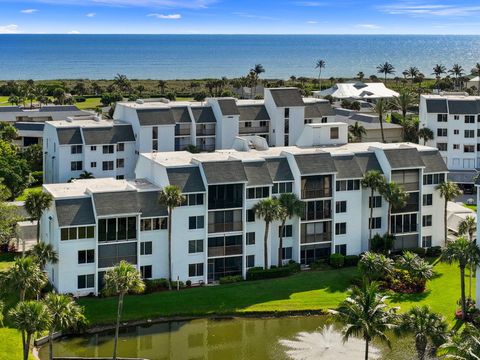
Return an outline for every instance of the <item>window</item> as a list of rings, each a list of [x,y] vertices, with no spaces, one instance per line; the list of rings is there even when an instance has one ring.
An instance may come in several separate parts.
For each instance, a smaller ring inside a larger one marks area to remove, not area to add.
[[[203,240],[189,240],[188,245],[188,252],[191,254],[196,253],[200,253],[204,251],[203,242],[204,244]]]
[[[141,219],[140,222],[140,231],[148,231],[163,230],[167,229],[168,225],[168,221],[167,217],[157,217],[155,218],[149,218]]]
[[[124,148],[125,144],[123,143],[118,143],[117,146],[117,152],[123,152],[124,150]]]
[[[453,133],[454,131],[454,135],[459,135],[459,130],[458,129],[454,129]]]
[[[337,201],[336,204],[336,213],[345,213],[347,210],[347,202],[345,201]]]
[[[381,229],[382,225],[382,218],[380,217],[373,217],[369,223],[369,229]]]
[[[321,123],[327,123],[328,122],[328,118],[326,117],[322,117],[321,119]]]
[[[71,164],[71,171],[81,171],[82,169],[82,161],[72,161]]]
[[[359,190],[360,188],[360,180],[338,180],[340,181],[336,181],[336,191],[346,191]]]
[[[460,146],[459,144],[453,144],[453,149],[455,150],[459,150]]]
[[[432,215],[423,215],[422,220],[422,226],[424,227],[428,227],[432,226]]]
[[[255,220],[255,213],[253,209],[249,209],[248,211],[247,209],[247,222],[254,222]]]
[[[269,187],[258,187],[254,188],[248,188],[247,191],[247,199],[256,199],[265,198],[269,197]]]
[[[330,129],[330,139],[338,139],[339,137],[339,128],[337,127],[333,127],[331,128]]]
[[[464,137],[467,138],[474,138],[475,136],[475,131],[473,130],[464,130]]]
[[[371,197],[369,197],[369,208],[377,208],[382,207],[382,196],[373,196],[373,198]]]
[[[392,234],[397,234],[406,233],[417,232],[417,214],[400,214],[391,216],[390,221],[391,228]]]
[[[94,250],[92,249],[88,249],[90,250],[82,250],[78,251],[78,264],[94,263],[95,260],[94,255]]]
[[[246,127],[244,128],[248,128],[252,127],[252,123],[250,121],[246,121],[244,125]]]
[[[447,122],[448,115],[446,114],[437,114],[437,121],[440,122]]]
[[[71,154],[81,154],[82,152],[82,147],[83,149],[82,145],[72,145],[71,148]]]
[[[255,232],[247,232],[246,235],[246,245],[254,245],[255,243]]]
[[[203,205],[204,203],[204,194],[198,193],[200,194],[190,194],[185,196],[185,200],[182,204],[182,206],[190,206]]]
[[[285,118],[289,118],[290,113],[290,109],[289,108],[285,108],[284,111],[284,116]]]
[[[255,255],[247,255],[246,258],[246,266],[247,268],[251,268],[255,266]]]
[[[475,152],[475,146],[473,145],[464,145],[464,153],[471,153]]]
[[[114,169],[114,162],[112,161],[103,161],[102,163],[102,167],[103,171],[110,171]]]
[[[77,288],[80,289],[94,288],[94,274],[88,274],[86,275],[79,275],[77,278]]]
[[[116,179],[118,180],[122,180],[126,178],[125,177],[124,175],[116,175]]]
[[[437,136],[442,137],[443,135],[443,137],[447,136],[447,129],[445,128],[438,128],[437,131]]]
[[[91,147],[90,145],[90,151],[96,151],[96,146],[92,145]]]
[[[304,122],[304,124],[311,124],[313,120],[314,119],[305,119]]]
[[[203,229],[204,227],[204,216],[193,216],[189,217],[189,228],[190,230],[197,229]]]
[[[114,145],[105,145],[101,148],[103,149],[103,153],[106,154],[110,154],[114,153]]]
[[[142,278],[145,279],[151,279],[152,277],[152,265],[147,265],[143,266],[140,266],[140,273]]]
[[[278,183],[274,183],[272,191],[273,194],[292,193],[293,183],[291,182],[280,182]]]
[[[292,247],[285,247],[283,248],[282,249],[282,259],[284,260],[288,260],[292,259]]]
[[[96,162],[91,162],[90,165],[91,168],[96,168],[97,164]]]
[[[454,120],[459,120],[460,116],[459,118],[459,115],[454,115]]]
[[[427,248],[427,247],[431,247],[432,245],[432,236],[423,236],[422,239],[422,247]]]
[[[141,242],[140,245],[140,255],[152,255],[153,252],[152,247],[152,243],[151,241],[149,242]]]
[[[116,161],[117,168],[124,168],[124,159],[122,158],[118,159]]]
[[[424,194],[423,197],[423,206],[429,206],[433,204],[433,195],[431,194]]]
[[[204,264],[202,263],[198,263],[194,264],[189,264],[189,277],[202,276],[203,276],[204,270]]]
[[[336,223],[335,226],[335,234],[338,235],[346,234],[346,223],[344,222],[340,223]]]
[[[473,115],[465,115],[465,123],[469,123],[471,124],[475,123],[475,116]]]
[[[445,180],[445,174],[430,174],[426,175],[423,175],[423,181],[424,185],[436,185],[444,182]]]
[[[95,227],[93,226],[82,226],[80,227],[61,228],[61,240],[64,241],[68,240],[85,239],[89,239],[94,238],[95,234]]]
[[[315,201],[309,201],[305,203],[305,210],[302,217],[302,220],[321,220],[331,218],[331,200],[317,200]]]
[[[344,255],[345,257],[347,253],[347,245],[345,244],[341,244],[343,245],[335,245],[335,253]]]
[[[121,217],[117,218],[99,219],[98,224],[99,224],[98,235],[98,242],[107,241],[114,241],[135,240],[137,237],[137,217]]]
[[[156,127],[152,127],[152,150],[158,150],[158,128]]]
[[[447,143],[437,143],[437,147],[439,151],[447,151]]]
[[[282,237],[292,237],[292,232],[293,228],[292,225],[285,225],[283,229],[283,233]],[[281,232],[282,228],[283,227],[279,226],[279,231],[278,233],[280,238],[281,235]]]
[[[480,152],[480,144],[477,144],[477,152]]]

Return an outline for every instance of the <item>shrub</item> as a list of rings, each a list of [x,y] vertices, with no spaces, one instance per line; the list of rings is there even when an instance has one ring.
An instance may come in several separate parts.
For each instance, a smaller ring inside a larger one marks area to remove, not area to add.
[[[237,275],[233,276],[228,276],[222,277],[219,279],[219,283],[222,284],[227,284],[232,283],[239,282],[243,281],[243,277],[240,275]]]
[[[432,246],[434,247],[427,248],[426,252],[426,256],[431,257],[438,257],[441,255],[442,251],[440,246]]]
[[[340,268],[344,266],[345,258],[345,256],[341,254],[337,253],[333,254],[331,254],[329,260],[330,265],[335,268]]]
[[[177,287],[177,281],[172,281],[171,284],[172,289],[176,289]],[[179,288],[181,288],[185,287],[185,286],[184,282],[180,281],[178,282]]]
[[[371,240],[371,251],[376,253],[380,253],[387,254],[393,249],[394,239],[393,235],[385,234],[382,236],[378,234],[375,234],[373,238]]]
[[[396,292],[403,293],[422,293],[425,289],[426,281],[422,280],[417,280],[413,278],[406,270],[398,269],[394,269],[391,275],[386,278],[386,283],[388,287],[392,290]]]
[[[417,247],[419,248],[414,248],[407,250],[423,258],[424,257],[426,256],[426,250],[425,248]]]
[[[247,272],[247,280],[256,280],[283,277],[290,275],[293,273],[289,266],[284,266],[286,267],[281,267],[269,269],[265,269],[258,267],[250,268]]]
[[[353,266],[357,266],[358,263],[360,259],[358,255],[346,255],[344,261],[344,266],[347,267]]]
[[[176,99],[176,94],[173,92],[168,92],[165,97],[169,100],[171,101],[175,101]]]
[[[301,270],[301,266],[300,264],[295,262],[294,260],[290,260],[287,265],[291,270],[293,274],[294,273],[299,272]]]
[[[169,288],[168,287],[168,281],[167,279],[161,278],[162,279],[148,280],[144,280],[145,286],[145,294],[155,292]]]
[[[186,286],[189,287],[190,287],[192,283],[191,280],[187,280],[186,282]]]
[[[34,187],[42,185],[43,181],[43,171],[34,171],[30,173],[30,174],[32,178],[31,187]]]
[[[86,100],[86,98],[82,96],[76,96],[74,98],[76,103],[77,102],[85,102]]]
[[[326,270],[330,268],[329,264],[327,263],[327,259],[320,259],[310,264],[310,268],[314,270]]]

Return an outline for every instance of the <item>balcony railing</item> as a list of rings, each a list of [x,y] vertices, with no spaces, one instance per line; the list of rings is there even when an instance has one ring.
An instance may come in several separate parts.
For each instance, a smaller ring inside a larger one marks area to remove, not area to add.
[[[232,255],[238,255],[242,254],[242,245],[229,245],[231,246],[210,247],[208,249],[208,256],[211,257],[227,256]]]
[[[301,237],[301,242],[302,244],[311,243],[323,242],[327,242],[331,241],[332,237],[332,233],[330,232],[324,232],[326,233],[308,234],[302,234]]]
[[[267,133],[269,132],[269,128],[268,126],[260,127],[245,127],[240,126],[239,128],[239,132],[240,134],[251,133]]]
[[[227,232],[242,231],[242,222],[233,222],[231,223],[224,223],[208,224],[208,232],[211,233],[222,233]]]
[[[197,128],[196,131],[196,135],[199,136],[208,136],[215,135],[215,129],[209,129]]]
[[[330,214],[332,214],[331,210],[324,210],[323,212],[319,211],[317,212],[313,211],[309,211],[305,212],[303,218],[302,216],[302,220],[308,221],[313,220],[320,220],[331,219],[332,215]]]
[[[332,195],[331,189],[310,189],[312,190],[304,189],[306,190],[302,190],[302,198],[305,199],[318,198],[331,197]]]
[[[191,129],[189,128],[183,128],[177,129],[176,127],[175,131],[175,135],[177,136],[186,135],[190,135],[191,133]]]
[[[419,182],[410,182],[406,183],[398,183],[397,185],[401,186],[405,191],[412,191],[419,190]]]
[[[101,268],[105,268],[114,266],[119,263],[123,260],[131,264],[137,264],[137,257],[136,255],[132,255],[130,256],[123,256],[107,257],[99,258],[98,261],[98,267]]]

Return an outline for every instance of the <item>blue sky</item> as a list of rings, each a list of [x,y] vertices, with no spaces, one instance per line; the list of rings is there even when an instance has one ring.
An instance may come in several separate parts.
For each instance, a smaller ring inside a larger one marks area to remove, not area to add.
[[[0,33],[136,33],[149,34],[172,33],[273,34],[480,34],[480,0],[427,0],[423,1],[335,0],[301,1],[287,0],[102,0],[0,0]]]

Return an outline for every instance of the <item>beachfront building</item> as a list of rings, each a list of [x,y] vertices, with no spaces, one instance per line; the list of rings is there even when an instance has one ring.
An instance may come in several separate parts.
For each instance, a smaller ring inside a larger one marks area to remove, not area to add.
[[[305,204],[305,214],[300,218],[288,219],[283,234],[282,263],[292,260],[307,265],[332,253],[358,254],[368,249],[369,225],[375,233],[385,234],[389,224],[395,238],[395,248],[428,247],[443,244],[443,202],[435,186],[446,178],[447,169],[437,149],[409,144],[356,143],[318,147],[266,146],[263,137],[236,138],[234,149],[196,154],[183,151],[173,152],[150,152],[140,154],[135,171],[136,180],[99,179],[77,180],[70,183],[44,185],[44,190],[53,196],[54,202],[41,219],[41,240],[52,244],[59,255],[59,261],[47,269],[51,281],[58,292],[79,295],[97,293],[101,288],[104,271],[123,259],[136,265],[144,278],[166,278],[168,269],[167,232],[167,209],[159,201],[159,194],[166,185],[177,185],[185,196],[185,203],[172,211],[172,278],[195,283],[212,283],[227,275],[245,275],[250,267],[279,264],[279,221],[272,222],[267,242],[268,251],[267,264],[264,264],[263,240],[265,224],[252,209],[260,200],[286,193],[295,193]],[[378,193],[370,199],[370,189],[361,187],[361,179],[368,170],[378,170],[389,180],[402,185],[409,194],[407,205],[388,216],[388,204]],[[346,135],[345,124],[308,124],[300,136],[306,144],[311,132],[322,132],[331,136],[331,143]],[[370,206],[374,207],[372,221],[369,220]]]
[[[474,96],[469,96],[463,93],[458,93],[454,94],[434,95],[422,95],[420,98],[420,107],[419,112],[420,128],[425,127],[433,131],[434,139],[427,142],[428,145],[438,148],[450,172],[449,177],[452,181],[462,184],[473,184],[473,179],[476,174],[476,169],[480,167],[480,97]]]
[[[330,88],[320,91],[313,91],[313,97],[323,98],[326,96],[330,96],[335,99],[340,100],[355,100],[374,101],[380,99],[390,99],[394,97],[398,97],[399,93],[386,87],[384,83],[380,82],[376,83],[366,83],[359,81],[355,82],[343,83],[336,84]]]

